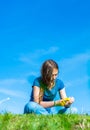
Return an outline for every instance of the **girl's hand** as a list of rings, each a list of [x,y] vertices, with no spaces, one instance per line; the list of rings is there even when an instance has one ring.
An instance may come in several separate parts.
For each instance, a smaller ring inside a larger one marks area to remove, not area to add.
[[[66,107],[70,107],[71,104],[75,101],[74,97],[69,97],[69,100],[66,102],[64,106]]]
[[[72,97],[68,97],[70,98],[66,98],[56,101],[55,100],[55,105],[58,106],[70,107],[70,105],[74,102],[74,98]]]

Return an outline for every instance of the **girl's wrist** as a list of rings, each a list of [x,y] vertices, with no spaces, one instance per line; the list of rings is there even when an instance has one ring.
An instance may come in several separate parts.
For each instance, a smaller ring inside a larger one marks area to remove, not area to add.
[[[58,106],[58,102],[56,101],[54,101],[54,106]]]
[[[54,106],[56,106],[56,102],[54,100]]]

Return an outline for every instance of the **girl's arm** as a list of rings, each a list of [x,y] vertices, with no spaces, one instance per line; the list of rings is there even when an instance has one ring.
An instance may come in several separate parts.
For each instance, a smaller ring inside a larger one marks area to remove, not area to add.
[[[60,91],[61,97],[62,99],[61,100],[51,101],[43,101],[43,92],[41,92],[39,87],[35,86],[32,88],[34,89],[33,93],[34,97],[34,102],[38,103],[39,104],[45,108],[51,107],[57,105],[55,106],[60,106],[61,103],[64,97],[65,99],[66,97],[65,89],[64,89]],[[69,103],[68,101],[66,105],[65,104],[66,107],[71,105],[72,104],[72,100],[71,98]]]
[[[39,90],[41,89],[40,88],[36,86],[34,86],[33,89],[34,89],[33,93],[34,97],[34,102],[38,103],[45,108],[54,106],[54,101],[45,101],[41,100],[44,98],[42,98],[43,96],[43,92]]]
[[[61,91],[60,89],[60,98],[62,99],[67,97],[66,92],[64,87]]]
[[[63,99],[67,97],[66,92],[64,87],[61,91],[60,89],[60,95],[61,99]],[[70,107],[70,106],[74,101],[74,97],[69,97],[70,100],[66,102],[65,107]]]

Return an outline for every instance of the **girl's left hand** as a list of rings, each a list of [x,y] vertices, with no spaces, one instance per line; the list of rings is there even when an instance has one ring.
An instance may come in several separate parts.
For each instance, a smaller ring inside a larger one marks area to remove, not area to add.
[[[65,107],[70,107],[71,104],[75,101],[74,97],[70,97],[69,96],[70,100],[66,102]]]

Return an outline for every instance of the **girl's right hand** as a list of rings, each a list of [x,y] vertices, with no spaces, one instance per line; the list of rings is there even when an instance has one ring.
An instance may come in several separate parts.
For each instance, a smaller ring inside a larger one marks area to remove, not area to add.
[[[55,101],[55,105],[58,106],[70,106],[71,105],[73,101],[72,98],[66,98],[59,100]]]

